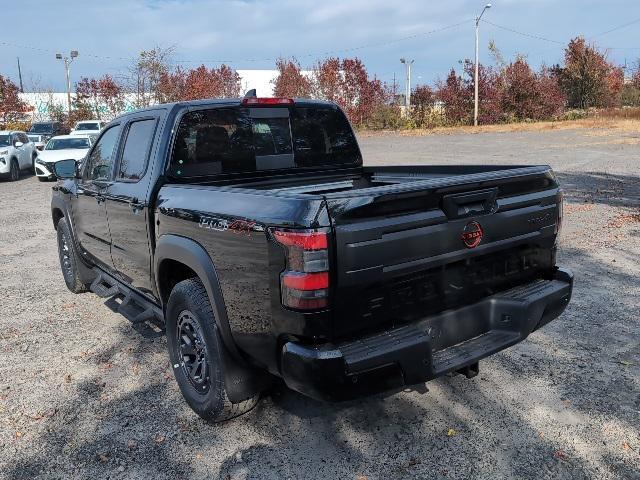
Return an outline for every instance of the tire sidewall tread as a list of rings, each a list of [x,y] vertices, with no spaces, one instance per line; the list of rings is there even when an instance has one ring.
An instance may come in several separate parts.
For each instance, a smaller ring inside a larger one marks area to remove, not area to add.
[[[193,278],[178,283],[173,289],[167,302],[166,319],[167,340],[171,367],[179,387],[188,405],[200,416],[207,421],[216,422],[227,420],[240,415],[252,409],[258,402],[259,394],[238,403],[232,403],[227,396],[224,378],[222,354],[223,345],[220,337],[211,305],[205,287],[199,279]],[[208,392],[204,394],[198,392],[188,379],[182,368],[177,335],[177,318],[183,310],[187,310],[194,315],[200,326],[206,350],[210,381],[210,386]]]
[[[80,293],[88,291],[88,286],[81,281],[78,269],[78,257],[74,242],[66,218],[62,217],[57,224],[58,254],[62,273],[66,284],[69,290],[74,293]],[[66,237],[66,242],[70,250],[69,256],[73,272],[72,278],[69,278],[65,273],[62,261],[61,248],[62,250],[61,239],[62,235]]]

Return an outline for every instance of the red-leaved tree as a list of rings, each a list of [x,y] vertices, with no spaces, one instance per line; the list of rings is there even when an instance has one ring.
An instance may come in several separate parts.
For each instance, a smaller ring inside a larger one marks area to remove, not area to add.
[[[184,100],[190,100],[208,98],[231,98],[240,96],[240,91],[241,87],[239,74],[234,70],[224,64],[217,68],[208,69],[203,65],[188,72],[185,79],[185,91]]]
[[[456,73],[455,69],[451,69],[450,73],[444,81],[438,81],[436,84],[436,96],[443,105],[445,118],[449,124],[464,124],[469,123],[473,106],[471,104],[472,99],[468,98],[467,91],[464,85],[463,79]]]
[[[276,97],[299,98],[311,98],[311,81],[302,72],[300,64],[295,58],[287,59],[281,58],[276,61],[276,67],[278,71],[278,76],[273,80],[274,88],[274,94]]]
[[[555,66],[554,70],[567,97],[569,106],[576,108],[586,108],[607,106],[618,103],[618,97],[622,86],[618,89],[618,80],[615,66],[608,61],[605,53],[599,51],[595,45],[587,43],[584,38],[578,37],[571,40],[565,50],[564,66]]]
[[[79,120],[96,119],[110,119],[123,112],[125,100],[125,89],[111,76],[107,74],[99,78],[93,78],[83,77],[76,84],[76,93],[73,105],[72,118],[68,120],[72,123]]]
[[[360,126],[365,126],[373,120],[377,110],[385,106],[388,102],[389,95],[385,86],[378,78],[370,78],[363,62],[359,58],[347,59],[329,58],[319,62],[314,66],[312,74],[311,90],[315,98],[334,102],[341,106],[353,124]]]
[[[478,120],[479,124],[490,124],[497,123],[503,120],[503,115],[501,99],[502,95],[501,86],[502,86],[500,74],[494,68],[480,64],[479,67],[479,79],[478,83],[479,91],[478,114]],[[464,69],[466,76],[464,80],[465,88],[465,97],[470,99],[471,113],[473,112],[474,86],[474,63],[469,60],[465,60],[464,65]]]
[[[241,84],[239,75],[235,70],[223,64],[218,68],[207,68],[205,65],[186,71],[179,67],[173,70],[164,72],[160,75],[157,88],[158,94],[163,102],[171,102],[212,98],[232,98],[240,96]]]
[[[20,91],[16,84],[6,77],[0,75],[0,123],[5,124],[18,121],[23,117],[28,107],[19,97]]]

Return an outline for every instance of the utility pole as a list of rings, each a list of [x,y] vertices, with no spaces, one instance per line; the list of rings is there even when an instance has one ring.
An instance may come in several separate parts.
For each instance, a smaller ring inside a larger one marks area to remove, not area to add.
[[[396,75],[396,74],[394,71],[393,78],[393,105],[395,105],[397,92]]]
[[[478,81],[479,73],[479,24],[482,16],[487,9],[491,8],[491,3],[486,4],[481,13],[476,19],[475,24],[475,63],[474,86],[474,126],[478,126],[478,116],[479,94],[479,79]]]
[[[409,113],[411,104],[410,102],[411,92],[411,67],[415,60],[409,60],[404,58],[399,59],[401,63],[405,64],[406,69],[405,90],[405,106],[407,110],[407,114]]]
[[[69,57],[63,57],[63,55],[59,53],[56,53],[56,59],[65,61],[64,62],[66,77],[67,97],[68,103],[68,115],[70,120],[71,114],[71,90],[70,73],[69,66],[78,55],[78,51],[72,50]]]
[[[21,71],[20,60],[18,56],[17,58],[17,64],[19,77],[20,91],[22,93],[24,93],[22,76]]]

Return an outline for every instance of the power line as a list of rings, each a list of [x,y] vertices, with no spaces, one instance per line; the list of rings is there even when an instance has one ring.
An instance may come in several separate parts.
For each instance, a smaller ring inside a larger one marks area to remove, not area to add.
[[[341,53],[357,51],[364,49],[390,45],[412,39],[437,33],[458,27],[462,25],[473,21],[473,18],[462,21],[425,32],[418,33],[390,40],[330,51],[307,53],[299,55],[293,55],[297,58],[303,58],[317,56],[326,56]],[[186,60],[178,60],[173,63],[224,63],[228,64],[246,62],[257,62],[276,61],[279,57],[273,58],[252,58],[240,59]],[[10,47],[26,49],[39,52],[45,54],[56,53],[56,51],[28,45],[7,42],[1,41],[0,45]],[[98,55],[83,51],[81,56],[92,58],[108,60],[116,60],[135,61],[138,57],[125,57]]]
[[[613,32],[624,28],[637,23],[640,22],[640,18],[633,20],[624,24],[617,26],[608,30],[598,34],[590,38],[596,38]]]
[[[53,54],[59,52],[60,50],[43,49],[43,48],[28,45],[11,43],[7,42],[1,41],[0,46],[4,46],[16,48],[26,49],[38,52],[44,54]],[[87,57],[99,59],[114,60],[137,60],[133,57],[120,57],[99,55],[83,52],[82,53],[83,57]]]
[[[481,21],[488,24],[500,29],[523,36],[548,42],[556,44],[565,45],[565,42],[554,40],[548,38],[533,34],[523,32],[507,27],[497,24],[485,19],[481,20]]]
[[[364,49],[390,45],[411,39],[429,35],[452,29],[473,21],[473,19],[466,19],[466,20],[428,31],[414,34],[386,41],[361,45],[359,46],[322,52],[315,52],[297,55],[292,56],[296,58],[319,57],[355,51]],[[279,57],[273,58],[251,58],[235,60],[222,60],[218,59],[200,60],[184,60],[178,61],[175,63],[229,63],[252,62],[257,62],[276,61]]]

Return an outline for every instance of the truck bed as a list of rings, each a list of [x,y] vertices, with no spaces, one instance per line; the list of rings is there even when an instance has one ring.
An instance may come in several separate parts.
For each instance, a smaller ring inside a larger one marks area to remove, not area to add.
[[[333,329],[325,334],[334,338],[347,338],[351,335],[409,322],[427,314],[461,306],[550,273],[553,265],[558,188],[551,170],[548,166],[475,166],[364,167],[337,172],[273,176],[266,180],[246,179],[235,182],[205,182],[183,186],[195,190],[201,210],[215,219],[229,217],[253,222],[265,229],[272,226],[304,228],[333,227],[332,263]],[[484,230],[484,238],[477,248],[466,248],[460,237],[466,225],[477,220]],[[272,294],[277,300],[280,294],[275,289]],[[176,191],[168,196],[179,198]]]
[[[497,166],[464,165],[460,166],[413,166],[391,167],[364,167],[325,172],[321,174],[314,173],[289,175],[285,174],[273,176],[266,180],[246,179],[239,181],[203,182],[199,185],[226,186],[230,188],[259,190],[269,194],[292,196],[299,195],[320,195],[330,198],[344,197],[345,195],[380,194],[387,192],[450,186],[458,184],[473,183],[508,178],[512,180],[517,177],[542,173],[551,169],[547,166]]]

